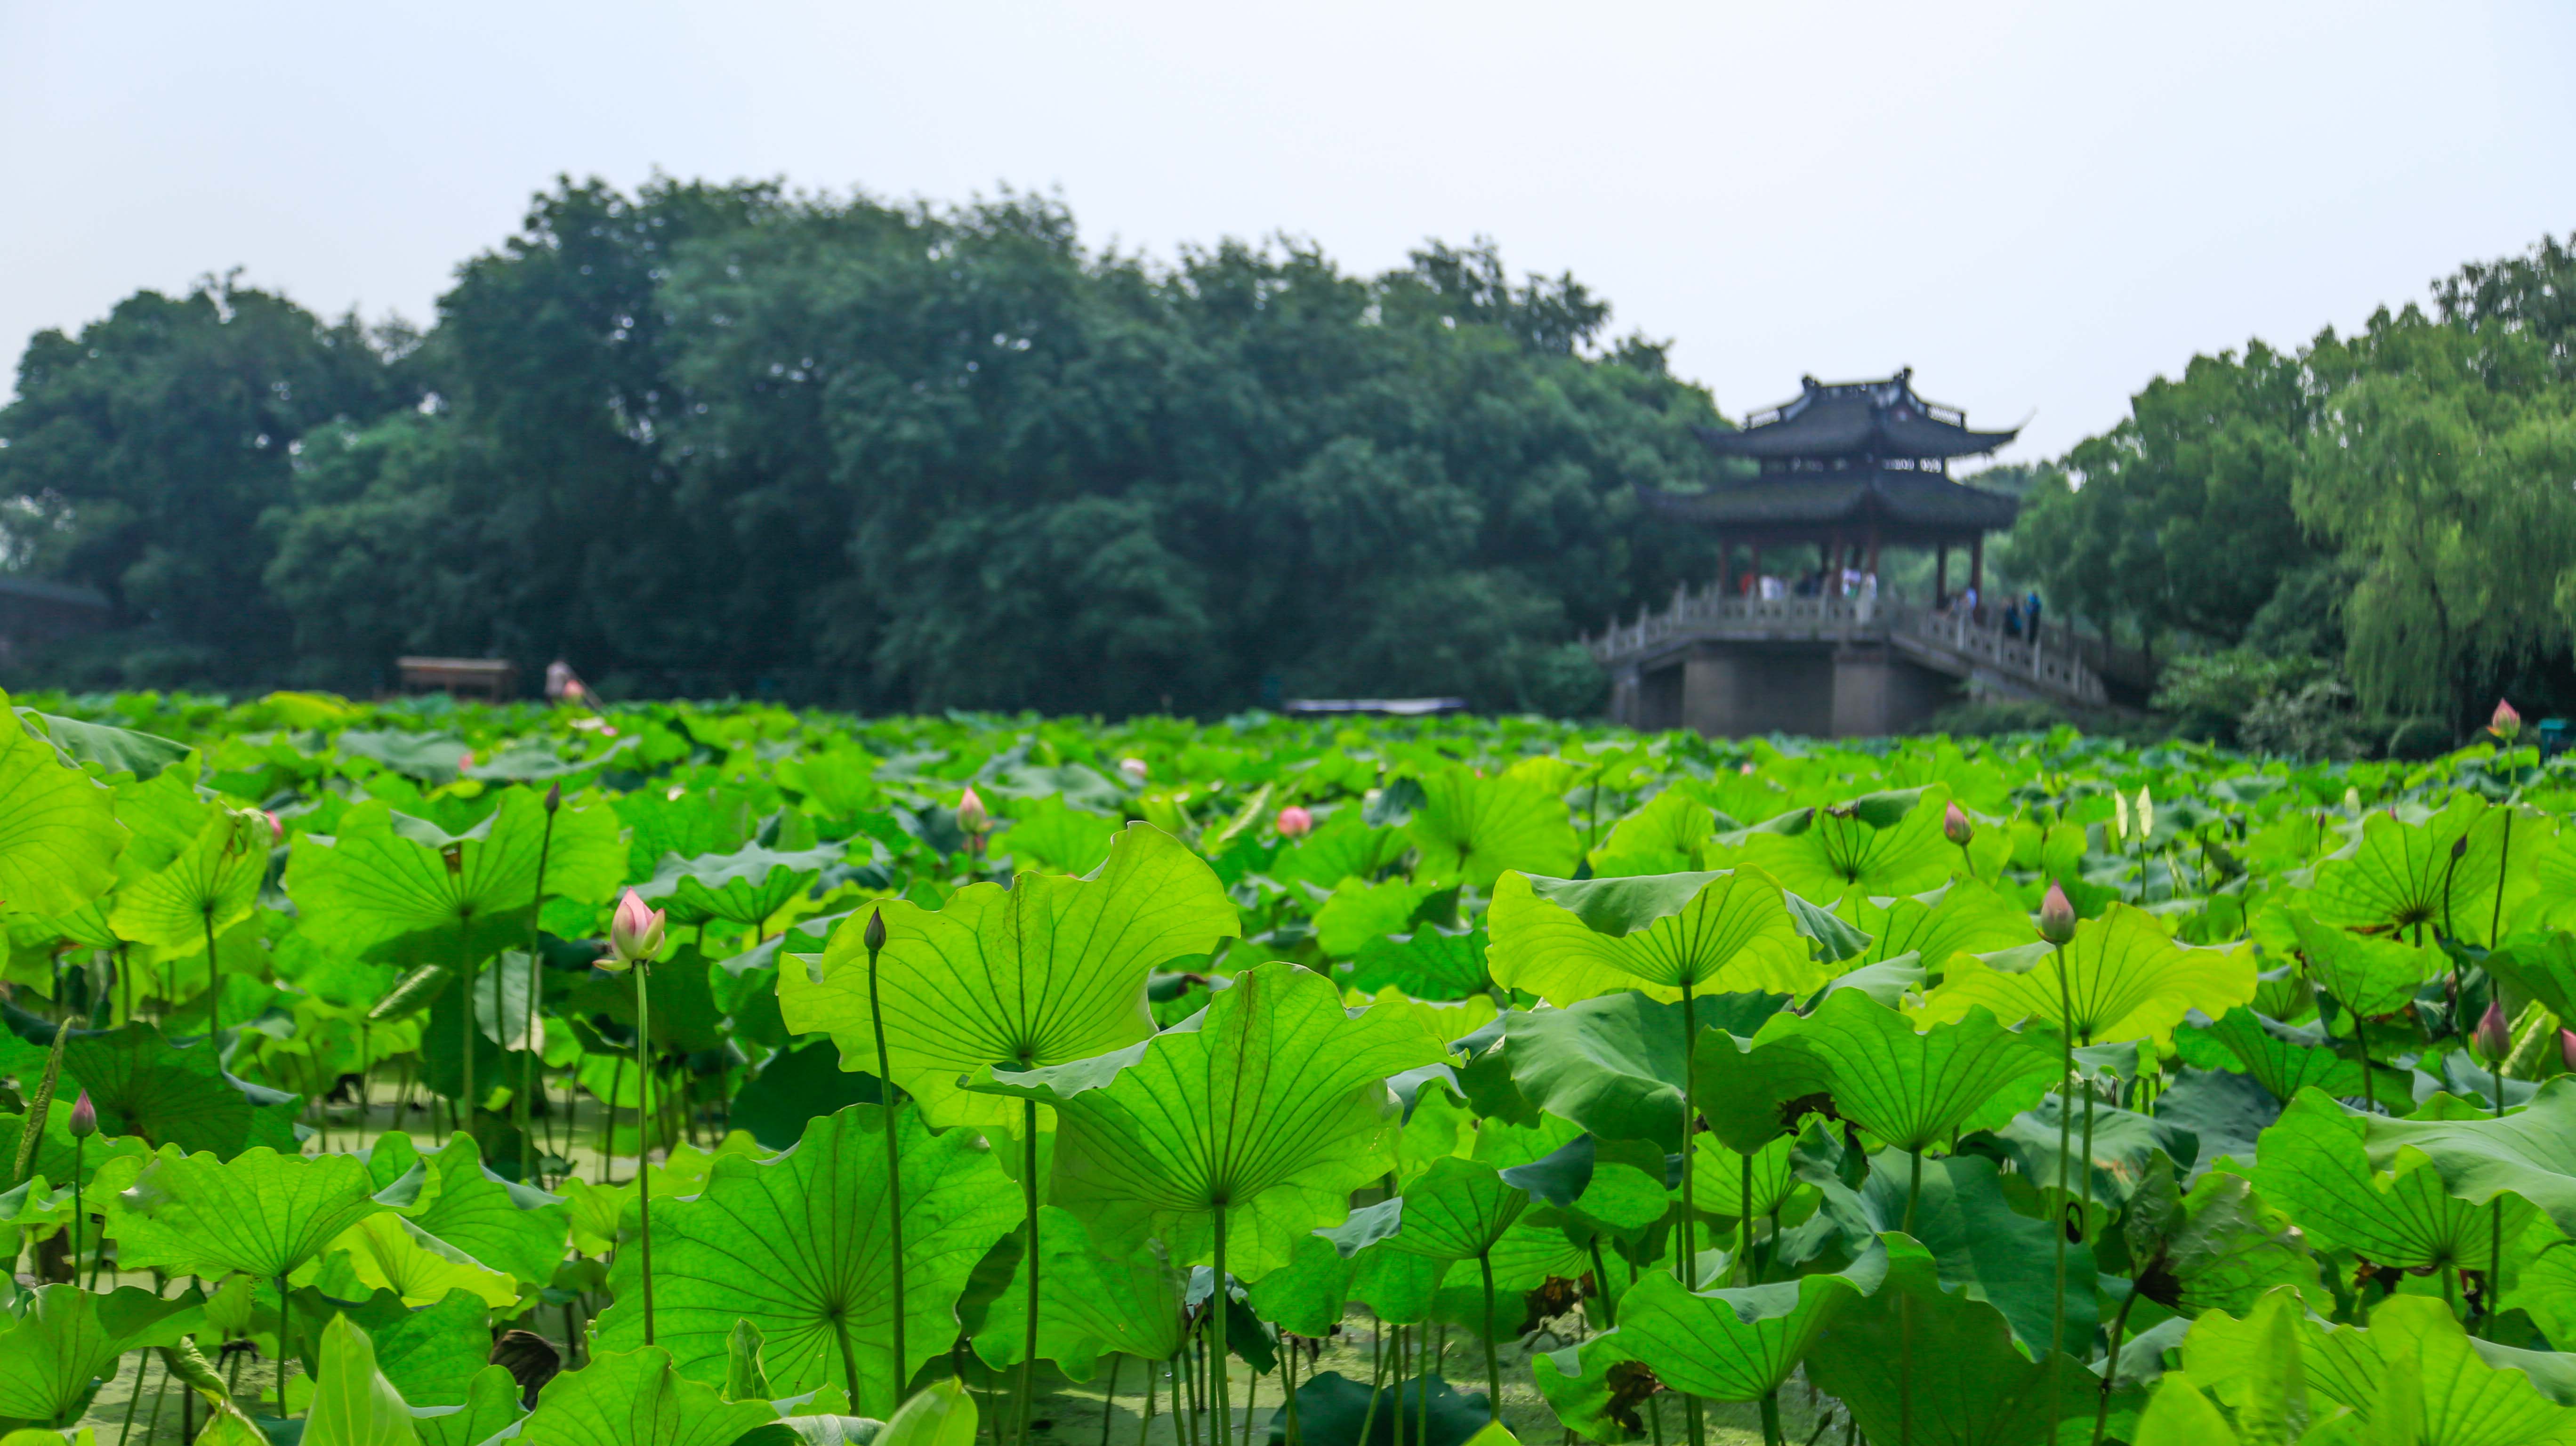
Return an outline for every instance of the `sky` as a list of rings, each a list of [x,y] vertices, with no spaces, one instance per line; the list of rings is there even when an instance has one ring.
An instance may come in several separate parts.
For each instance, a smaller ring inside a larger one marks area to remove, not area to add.
[[[1060,194],[1093,244],[1161,256],[1228,237],[1300,236],[1357,271],[1390,268],[1425,239],[1493,238],[1514,272],[1573,273],[1616,307],[1612,329],[1671,341],[1675,371],[1707,385],[1730,416],[1794,395],[1801,374],[1854,379],[1913,365],[1918,389],[1986,426],[2029,425],[2003,460],[2041,460],[2114,423],[2147,380],[2255,336],[2286,346],[2424,295],[2432,277],[2576,225],[2576,7],[2552,0],[2425,4],[2167,3],[1380,4],[694,3],[258,4],[0,0],[0,362],[10,377],[29,334],[99,318],[122,296],[231,270],[324,312],[429,321],[459,262],[498,245],[556,176],[778,178],[799,189],[951,201],[1008,188]]]

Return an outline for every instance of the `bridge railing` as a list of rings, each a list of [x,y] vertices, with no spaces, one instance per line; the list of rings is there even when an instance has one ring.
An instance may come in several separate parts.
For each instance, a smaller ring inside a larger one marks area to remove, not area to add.
[[[1866,628],[1883,624],[1892,611],[1887,604],[1868,597],[1792,596],[1765,598],[1728,594],[1715,584],[1699,589],[1677,588],[1670,608],[1642,613],[1633,624],[1613,624],[1598,638],[1583,638],[1584,645],[1605,665],[1674,638],[1696,636],[1718,628],[1777,629],[1802,633],[1839,627]]]
[[[1978,624],[1963,612],[1938,613],[1907,608],[1895,620],[1895,630],[2019,682],[2087,705],[2100,706],[2108,701],[2104,684],[2075,650],[2045,637],[2013,636],[1998,627]]]

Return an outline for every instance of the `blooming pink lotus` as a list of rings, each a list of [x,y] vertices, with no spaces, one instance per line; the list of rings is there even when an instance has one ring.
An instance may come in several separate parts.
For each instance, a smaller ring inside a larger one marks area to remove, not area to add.
[[[1298,839],[1312,833],[1313,819],[1309,810],[1299,805],[1289,805],[1280,810],[1276,819],[1276,829],[1283,838]]]

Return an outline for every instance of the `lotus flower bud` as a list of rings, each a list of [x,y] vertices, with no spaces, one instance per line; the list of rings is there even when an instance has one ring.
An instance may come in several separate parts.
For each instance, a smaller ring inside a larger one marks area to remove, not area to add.
[[[2502,1061],[2511,1050],[2511,1036],[2510,1025],[2501,1008],[2500,1002],[2491,1000],[2487,1010],[2480,1020],[2474,1032],[2473,1043],[2481,1057],[2491,1063]]]
[[[651,909],[631,887],[623,895],[612,920],[610,942],[617,969],[629,967],[638,962],[649,961],[664,943],[665,911]]]
[[[2037,926],[2042,938],[2061,947],[2073,937],[2077,924],[2076,910],[2058,882],[2052,880],[2038,912]]]
[[[2489,731],[2508,746],[2518,737],[2522,724],[2521,716],[2508,701],[2500,699],[2491,717]]]
[[[284,829],[282,821],[274,811],[264,811],[263,814],[271,830],[273,844],[283,842]]]
[[[989,811],[970,784],[965,790],[956,810],[956,821],[961,830],[970,835],[980,835],[988,829],[990,821]]]
[[[1133,783],[1140,786],[1147,781],[1149,774],[1149,767],[1142,758],[1128,757],[1120,760],[1118,767],[1120,772]]]
[[[1950,843],[1965,849],[1974,838],[1974,829],[1970,818],[1957,802],[1953,801],[1948,804],[1943,821],[1943,835]]]
[[[2576,1072],[2576,1030],[2561,1028],[2561,1056],[2564,1067],[2571,1072]]]
[[[865,947],[872,956],[881,951],[887,943],[887,930],[880,911],[872,911],[870,919],[863,932],[862,940]]]
[[[1311,832],[1313,827],[1312,815],[1305,807],[1290,804],[1280,810],[1276,819],[1276,829],[1282,837],[1292,839],[1302,838]]]
[[[2137,801],[2137,816],[2139,833],[2142,840],[2149,838],[2154,831],[2154,804],[2149,789],[2142,786]]]
[[[553,814],[560,809],[562,801],[562,787],[559,781],[551,785],[544,799],[544,809],[549,814]]]
[[[470,751],[466,751],[460,755],[459,761],[457,766],[460,772],[470,770],[476,766],[475,755]]]
[[[96,1110],[86,1089],[82,1089],[71,1109],[68,1124],[69,1133],[76,1139],[86,1138],[96,1134],[98,1129]]]
[[[2116,839],[2124,840],[2129,836],[2130,818],[2127,796],[2114,789],[2115,813],[2114,826]]]
[[[2450,857],[2455,862],[2465,857],[2468,849],[2469,841],[2468,837],[2465,833],[2455,840],[2450,850]]]

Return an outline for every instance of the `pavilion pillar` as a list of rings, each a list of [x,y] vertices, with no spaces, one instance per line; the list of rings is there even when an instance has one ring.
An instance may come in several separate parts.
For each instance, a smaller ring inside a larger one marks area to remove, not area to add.
[[[1874,521],[1868,531],[1866,561],[1863,571],[1870,575],[1875,575],[1879,569],[1880,534],[1878,525]]]
[[[1948,545],[1945,538],[1935,544],[1936,571],[1935,586],[1935,602],[1936,606],[1945,601],[1948,595],[1947,578]]]
[[[1971,572],[1970,587],[1978,593],[1981,606],[1984,592],[1982,581],[1983,534],[1979,533],[1973,539],[1971,545]]]

